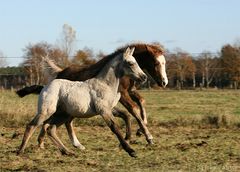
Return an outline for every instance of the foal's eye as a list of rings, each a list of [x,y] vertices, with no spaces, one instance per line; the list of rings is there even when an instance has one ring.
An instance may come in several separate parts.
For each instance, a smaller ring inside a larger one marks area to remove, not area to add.
[[[154,65],[157,66],[160,64],[157,60]]]
[[[129,63],[128,62],[129,66],[134,66],[134,63],[130,62]]]

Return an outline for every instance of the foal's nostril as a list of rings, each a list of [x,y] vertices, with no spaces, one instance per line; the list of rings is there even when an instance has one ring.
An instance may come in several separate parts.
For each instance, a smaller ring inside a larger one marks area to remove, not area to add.
[[[147,76],[146,75],[142,75],[141,78],[141,80],[145,82],[147,80]]]

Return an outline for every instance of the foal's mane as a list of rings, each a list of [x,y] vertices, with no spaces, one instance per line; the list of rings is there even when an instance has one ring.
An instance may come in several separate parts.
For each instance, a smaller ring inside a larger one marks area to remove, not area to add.
[[[86,66],[72,65],[66,68],[58,74],[57,78],[65,78],[71,80],[84,80],[94,77],[100,72],[107,63],[119,54],[124,52],[128,46],[129,48],[135,47],[135,52],[138,51],[138,52],[145,51],[150,51],[153,53],[163,53],[163,49],[160,46],[151,44],[135,43],[132,44],[128,44],[124,46],[119,48],[114,52],[104,57],[100,60],[94,64],[93,64]],[[77,74],[78,78],[78,79],[76,77]]]

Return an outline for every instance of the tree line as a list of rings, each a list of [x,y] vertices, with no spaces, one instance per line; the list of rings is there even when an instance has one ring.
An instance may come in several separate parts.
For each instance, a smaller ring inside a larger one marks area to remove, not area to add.
[[[227,44],[222,46],[218,54],[205,51],[197,55],[193,55],[185,51],[178,49],[173,52],[166,50],[165,55],[167,63],[166,64],[166,68],[169,80],[168,88],[185,89],[193,89],[197,87],[204,88],[214,87],[221,88],[231,88],[240,89],[240,44]],[[62,33],[57,45],[53,45],[46,42],[42,42],[27,45],[23,51],[24,53],[24,60],[19,69],[14,71],[20,71],[26,75],[27,74],[26,85],[41,84],[46,84],[46,78],[44,78],[44,67],[41,62],[42,61],[41,56],[47,56],[55,62],[60,67],[64,68],[70,65],[77,65],[86,66],[94,63],[106,55],[102,51],[94,53],[92,49],[87,47],[76,51],[73,50],[76,42],[76,32],[70,25],[65,24],[62,29]],[[154,81],[150,78],[148,84],[144,85],[155,87],[156,85]],[[0,74],[6,74],[6,70],[11,70],[4,68],[0,68]],[[160,43],[156,42],[152,44],[158,44],[162,46]]]
[[[203,88],[203,87],[207,88],[211,87],[224,88],[231,88],[240,89],[240,46],[227,44],[222,47],[220,52],[218,54],[214,54],[206,51],[201,53],[197,56],[193,56],[186,52],[179,50],[174,53],[169,53],[167,56],[167,70],[171,87],[175,87],[179,89],[184,88],[194,88],[198,87]]]
[[[169,83],[168,87],[180,89],[193,88],[193,89],[197,87],[204,88],[214,87],[221,88],[231,88],[240,89],[240,46],[235,46],[228,44],[223,46],[218,54],[214,54],[210,52],[203,52],[195,56],[194,56],[180,49],[173,52],[166,52],[165,54],[167,62],[166,64]],[[41,56],[47,56],[55,62],[60,67],[64,68],[70,65],[75,65],[86,66],[94,63],[106,55],[101,52],[94,54],[93,50],[87,47],[77,51],[73,56],[69,57],[60,49],[45,42],[27,46],[24,51],[25,53],[25,59],[21,66],[21,73],[24,73],[28,76],[27,85],[40,84],[47,83],[43,73],[44,67],[41,62]],[[154,87],[155,85],[154,81],[150,80],[150,85]],[[0,70],[0,73],[6,73],[6,70]]]

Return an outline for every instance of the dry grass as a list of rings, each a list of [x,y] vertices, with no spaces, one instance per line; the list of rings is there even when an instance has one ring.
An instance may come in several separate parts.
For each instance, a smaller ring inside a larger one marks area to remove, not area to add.
[[[76,149],[71,146],[64,127],[60,128],[59,136],[63,141],[78,157],[62,156],[50,140],[46,137],[46,150],[38,150],[36,139],[38,130],[28,144],[25,155],[16,156],[16,150],[20,143],[26,122],[30,120],[36,111],[36,96],[32,96],[22,99],[16,97],[14,93],[7,91],[0,92],[0,164],[0,171],[111,171],[139,171],[143,172],[152,171],[240,171],[240,133],[239,129],[240,119],[240,91],[213,91],[141,91],[142,95],[146,98],[146,106],[149,117],[149,128],[155,139],[155,145],[150,147],[146,146],[146,142],[144,138],[133,138],[136,142],[132,146],[138,153],[138,159],[130,158],[126,153],[118,148],[118,142],[115,137],[99,117],[83,120],[77,120],[74,124],[78,123],[76,128],[78,137],[82,143],[87,148],[84,152]],[[133,121],[134,125],[132,130],[136,131],[137,127],[134,119]]]

